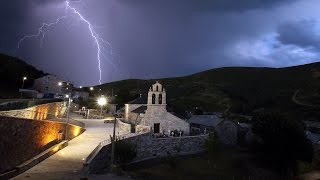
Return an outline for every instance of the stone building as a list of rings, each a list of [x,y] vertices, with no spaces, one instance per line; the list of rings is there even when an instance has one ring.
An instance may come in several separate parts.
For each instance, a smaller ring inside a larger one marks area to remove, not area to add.
[[[211,114],[213,115],[192,115],[190,119],[188,120],[187,120],[190,124],[190,129],[191,133],[196,134],[200,134],[212,132],[214,131],[216,126],[222,121],[225,120],[216,114]]]
[[[40,78],[34,80],[33,87],[32,89],[39,91],[40,93],[58,95],[70,94],[73,89],[73,84],[69,82],[63,80],[53,75],[47,75]]]
[[[170,113],[166,109],[166,92],[163,86],[158,82],[157,82],[151,86],[149,90],[147,100],[142,96],[139,98],[126,104],[125,107],[125,120],[140,127],[143,126],[155,133],[163,133],[167,134],[171,131],[177,130],[182,131],[186,134],[189,134],[190,126],[188,122],[177,117]]]

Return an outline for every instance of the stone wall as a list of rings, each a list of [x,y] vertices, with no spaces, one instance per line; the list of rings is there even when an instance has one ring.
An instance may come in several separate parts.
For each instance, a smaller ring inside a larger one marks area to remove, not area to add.
[[[141,121],[141,125],[149,126],[149,127],[153,128],[155,123],[160,123],[160,133],[163,133],[168,134],[169,131],[180,130],[184,131],[184,134],[189,134],[190,128],[190,124],[184,120],[181,119],[168,112],[167,111],[163,105],[149,105],[144,117]]]
[[[131,111],[136,109],[141,106],[143,106],[143,104],[125,104],[125,121],[128,122],[133,122],[137,121],[135,120],[140,121],[141,117],[140,119],[139,114],[131,112]],[[137,118],[138,116],[138,120]]]
[[[232,146],[237,144],[238,134],[237,136],[238,132],[237,125],[233,122],[229,120],[224,120],[218,124],[215,129],[216,131],[220,142],[225,145],[229,145]]]
[[[150,132],[150,127],[148,126],[140,125],[136,125],[136,133],[141,134],[145,133]]]
[[[12,117],[8,117],[0,116],[0,155],[1,159],[0,168],[0,173],[2,173],[9,170],[33,157],[51,146],[59,142],[59,132],[65,132],[65,124],[61,122],[57,122],[42,120],[42,121],[26,119]],[[78,126],[70,125],[68,127],[68,137],[71,139],[77,136],[82,133],[84,129]],[[62,133],[62,139],[64,139],[64,133]]]
[[[204,151],[204,141],[208,138],[208,134],[199,136],[190,136],[171,138],[155,138],[151,136],[151,133],[144,134],[125,139],[122,141],[128,141],[136,145],[137,149],[137,157],[131,162],[137,162],[142,161],[147,159],[167,157],[168,156],[175,155],[192,154],[202,152]],[[90,162],[89,167],[89,173],[101,173],[106,172],[110,166],[110,158],[111,146],[110,144],[103,147],[99,152],[95,158]]]
[[[4,111],[0,111],[0,116],[5,116],[21,118],[38,120],[42,120],[51,119],[56,117],[60,117],[64,115],[65,113],[66,108],[62,108],[64,107],[64,102],[54,102],[56,103],[52,103],[44,104],[28,108],[19,110]]]
[[[117,127],[118,131],[122,134],[127,134],[131,132],[131,125],[127,123],[122,122],[121,120],[117,119]]]

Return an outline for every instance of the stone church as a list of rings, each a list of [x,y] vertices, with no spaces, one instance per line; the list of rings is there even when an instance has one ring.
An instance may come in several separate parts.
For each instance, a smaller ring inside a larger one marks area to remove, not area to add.
[[[184,132],[184,134],[189,134],[190,126],[188,122],[177,117],[170,113],[166,109],[166,92],[164,87],[158,82],[157,82],[151,86],[148,93],[147,97],[142,96],[132,101],[125,104],[125,121],[126,121],[139,127],[144,126],[149,130],[155,133],[167,133],[176,130],[180,130]]]

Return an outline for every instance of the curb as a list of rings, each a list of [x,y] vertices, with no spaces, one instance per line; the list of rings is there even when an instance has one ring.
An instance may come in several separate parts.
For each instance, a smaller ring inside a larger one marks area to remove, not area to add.
[[[68,145],[68,141],[63,141],[58,144],[55,145],[41,153],[30,159],[19,165],[15,167],[15,169],[2,174],[0,174],[0,180],[5,179],[9,179],[14,177],[26,171],[39,163],[57,152],[62,149]]]

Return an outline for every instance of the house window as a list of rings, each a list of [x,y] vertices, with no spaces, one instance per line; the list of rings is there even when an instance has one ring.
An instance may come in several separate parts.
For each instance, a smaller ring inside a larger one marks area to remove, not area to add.
[[[159,104],[162,104],[162,94],[159,94]]]
[[[156,98],[155,94],[152,94],[152,104],[155,104],[155,100]]]
[[[157,85],[156,87],[156,91],[158,92],[158,88],[159,89]]]

